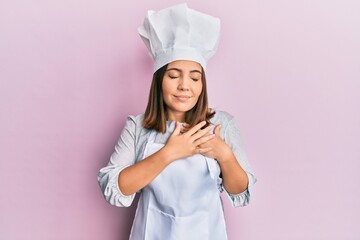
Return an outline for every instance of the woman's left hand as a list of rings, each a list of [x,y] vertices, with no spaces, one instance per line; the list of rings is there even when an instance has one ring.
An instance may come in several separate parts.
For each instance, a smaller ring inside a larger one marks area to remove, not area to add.
[[[232,159],[230,156],[233,154],[231,149],[224,141],[220,136],[220,133],[221,125],[216,125],[214,131],[215,137],[205,143],[201,144],[200,147],[210,147],[213,149],[209,151],[202,154],[208,157],[216,159],[219,163],[226,161],[228,159]]]
[[[200,145],[199,146],[203,148],[207,147],[211,147],[212,149],[201,154],[205,156],[216,159],[219,164],[221,169],[222,177],[223,184],[228,193],[237,194],[243,192],[247,188],[249,180],[246,172],[242,168],[238,162],[232,150],[225,142],[220,136],[221,125],[216,125],[214,131],[215,137]]]

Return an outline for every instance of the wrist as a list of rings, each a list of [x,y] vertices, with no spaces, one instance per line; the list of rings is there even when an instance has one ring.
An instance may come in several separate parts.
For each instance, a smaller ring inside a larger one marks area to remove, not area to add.
[[[222,153],[219,159],[218,157],[217,160],[220,162],[218,163],[224,164],[231,163],[237,160],[236,159],[236,158],[232,151],[230,147],[226,147]]]
[[[166,145],[158,151],[159,157],[163,162],[166,166],[167,165],[174,161],[173,156],[171,155],[173,155],[170,150],[171,149],[168,149]]]

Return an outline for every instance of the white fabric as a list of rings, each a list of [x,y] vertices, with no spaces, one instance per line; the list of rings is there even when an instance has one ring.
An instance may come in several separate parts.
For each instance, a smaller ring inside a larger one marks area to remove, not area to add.
[[[187,4],[183,3],[156,12],[151,10],[147,12],[143,25],[138,28],[139,33],[150,53],[154,61],[154,72],[163,66],[175,60],[191,60],[200,63],[205,70],[207,62],[213,55],[217,48],[220,32],[220,19],[188,8]]]
[[[220,175],[220,170],[215,168],[211,168],[211,162],[216,163],[214,159],[205,157],[199,153],[190,157],[177,160],[168,165],[152,182],[142,189],[142,193],[138,203],[134,221],[130,236],[130,240],[141,240],[145,239],[154,240],[158,239],[175,240],[198,240],[202,239],[211,240],[226,240],[227,238],[224,215],[216,179],[210,175]],[[145,148],[143,159],[156,152],[164,146],[164,144],[155,143],[155,137],[156,133],[153,129]]]
[[[150,132],[142,126],[142,121],[145,114],[140,114],[135,116],[130,115],[127,120],[108,163],[105,167],[101,168],[98,174],[98,182],[101,188],[105,198],[110,204],[120,207],[129,207],[133,201],[135,193],[126,197],[120,190],[118,184],[118,177],[121,171],[128,166],[134,164],[143,159],[146,144],[151,132]],[[220,135],[232,150],[242,168],[247,172],[249,181],[248,188],[241,193],[233,194],[227,192],[222,183],[222,179],[218,174],[216,175],[218,190],[221,192],[225,191],[231,202],[234,207],[245,206],[249,204],[253,187],[257,179],[249,164],[242,140],[240,130],[233,116],[226,112],[215,109],[216,113],[214,117],[210,119],[212,125],[222,124]],[[175,121],[166,121],[167,128],[165,134],[156,133],[156,143],[165,144],[173,131],[175,127]],[[215,166],[209,166],[210,169],[215,167],[220,169],[218,164],[215,163]]]

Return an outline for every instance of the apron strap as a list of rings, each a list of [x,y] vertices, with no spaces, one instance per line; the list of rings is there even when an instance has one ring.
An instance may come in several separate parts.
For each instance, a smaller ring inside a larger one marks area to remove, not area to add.
[[[156,134],[156,131],[154,130],[150,130],[149,136],[144,150],[142,159],[146,158],[144,157],[148,155],[147,152],[148,154],[148,145],[154,143]]]
[[[210,176],[213,179],[215,179],[215,174],[217,170],[216,163],[216,161],[215,160],[208,157],[204,156],[206,160],[207,165]]]

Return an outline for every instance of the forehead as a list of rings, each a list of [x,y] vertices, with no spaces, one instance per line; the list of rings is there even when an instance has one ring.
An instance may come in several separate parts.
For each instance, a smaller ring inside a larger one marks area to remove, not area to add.
[[[174,68],[181,69],[179,70],[186,71],[190,71],[197,70],[201,72],[201,65],[198,63],[193,61],[187,60],[177,60],[168,64],[168,65],[167,69]]]

